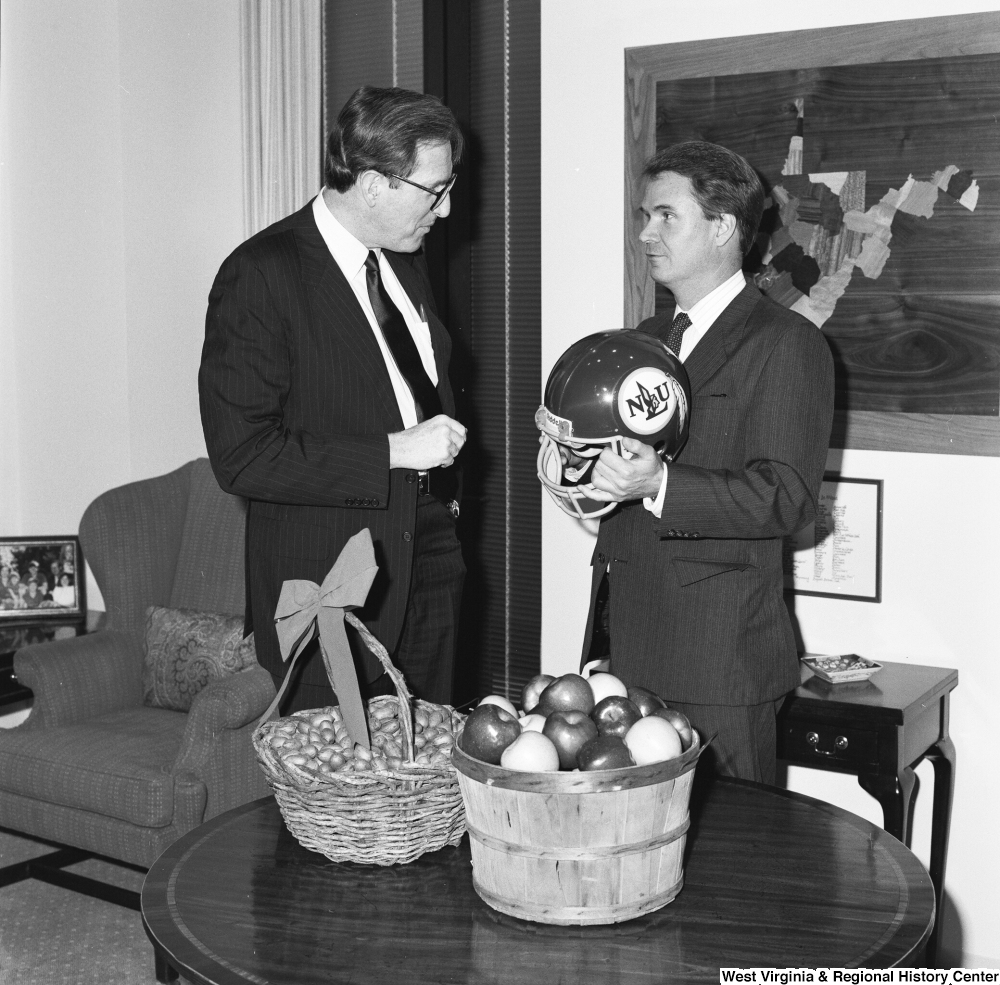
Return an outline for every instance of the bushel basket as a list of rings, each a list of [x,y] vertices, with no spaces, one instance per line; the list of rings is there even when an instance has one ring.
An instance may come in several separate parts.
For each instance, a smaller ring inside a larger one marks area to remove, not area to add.
[[[464,792],[476,894],[500,912],[531,921],[561,925],[610,924],[630,920],[663,907],[677,896],[683,886],[683,854],[689,822],[689,801],[695,766],[704,748],[699,736],[689,749],[676,759],[640,766],[580,772],[529,772],[506,769],[472,758],[457,744],[452,754]]]
[[[367,703],[368,721],[397,719],[402,749],[402,763],[376,770],[323,772],[285,761],[277,751],[290,723],[309,722],[331,709],[315,709],[261,724],[253,734],[254,749],[261,767],[273,791],[286,826],[300,844],[333,860],[385,865],[410,862],[426,852],[459,843],[465,830],[465,815],[456,771],[450,762],[432,765],[415,762],[413,703],[402,676],[381,644],[350,611],[344,617],[361,635],[368,647],[378,658],[394,683],[398,696],[375,697]],[[414,703],[421,716],[441,716],[444,725],[456,735],[464,718],[451,707],[418,700]]]

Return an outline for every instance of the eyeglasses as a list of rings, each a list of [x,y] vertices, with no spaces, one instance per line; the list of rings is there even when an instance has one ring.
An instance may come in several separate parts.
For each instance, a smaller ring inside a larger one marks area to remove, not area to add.
[[[439,191],[432,189],[396,174],[386,172],[386,176],[404,182],[421,190],[433,196],[433,201],[430,207],[430,211],[434,211],[441,204],[452,188],[457,178],[457,173],[453,173],[445,187]]]

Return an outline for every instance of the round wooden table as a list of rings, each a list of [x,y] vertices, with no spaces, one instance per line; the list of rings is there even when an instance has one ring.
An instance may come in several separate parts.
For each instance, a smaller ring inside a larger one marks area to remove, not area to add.
[[[934,890],[927,872],[908,849],[885,831],[839,808],[803,796],[742,781],[718,780],[694,786],[683,891],[658,912],[623,924],[577,928],[529,923],[494,912],[474,892],[467,840],[402,866],[384,867],[334,863],[298,845],[285,828],[272,797],[222,814],[178,840],[151,867],[142,889],[142,911],[148,934],[169,964],[195,983],[383,984],[388,983],[545,983],[718,982],[720,967],[884,967],[917,962],[934,922]]]

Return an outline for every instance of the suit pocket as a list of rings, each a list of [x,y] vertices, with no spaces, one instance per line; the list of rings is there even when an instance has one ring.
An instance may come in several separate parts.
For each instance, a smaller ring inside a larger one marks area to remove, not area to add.
[[[725,573],[737,571],[741,572],[753,569],[754,565],[746,562],[704,559],[685,557],[674,557],[672,562],[676,576],[681,586],[688,586]]]

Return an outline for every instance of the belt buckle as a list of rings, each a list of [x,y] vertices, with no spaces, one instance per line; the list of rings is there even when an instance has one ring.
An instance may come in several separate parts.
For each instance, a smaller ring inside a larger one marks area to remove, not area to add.
[[[430,472],[423,471],[418,472],[417,487],[418,495],[425,496],[430,494]]]

